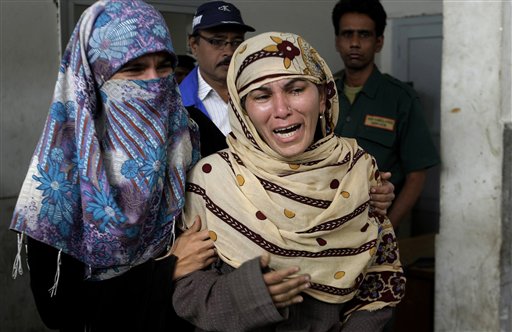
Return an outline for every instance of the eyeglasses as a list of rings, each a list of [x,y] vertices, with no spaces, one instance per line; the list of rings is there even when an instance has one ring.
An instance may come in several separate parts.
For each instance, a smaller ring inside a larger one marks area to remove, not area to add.
[[[213,46],[213,48],[217,49],[218,50],[223,50],[227,45],[231,45],[234,49],[241,45],[244,41],[243,39],[237,39],[230,41],[222,39],[214,38],[209,38],[205,37],[200,34],[197,34],[197,36],[203,39]]]

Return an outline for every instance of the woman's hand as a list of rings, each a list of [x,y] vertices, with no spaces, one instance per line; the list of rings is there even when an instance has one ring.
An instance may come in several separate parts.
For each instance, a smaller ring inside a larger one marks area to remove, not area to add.
[[[208,230],[200,231],[201,227],[201,221],[199,216],[195,217],[193,225],[177,238],[175,244],[168,254],[173,254],[178,258],[173,277],[173,280],[200,269],[204,268],[216,261],[216,255],[213,242],[209,236]]]
[[[265,283],[276,308],[283,308],[293,304],[302,302],[304,298],[299,294],[306,288],[310,287],[310,276],[306,274],[296,276],[286,280],[286,278],[296,273],[300,270],[299,267],[294,266],[274,271],[270,271],[268,267],[270,260],[269,254],[261,256],[260,260],[260,264],[263,271],[267,271],[269,272],[264,272],[263,277]]]
[[[391,206],[392,202],[395,197],[394,190],[394,185],[387,180],[391,177],[391,172],[384,172],[380,173],[382,184],[376,187],[372,187],[370,190],[370,204],[374,211],[384,216],[388,215],[387,214],[387,209]]]

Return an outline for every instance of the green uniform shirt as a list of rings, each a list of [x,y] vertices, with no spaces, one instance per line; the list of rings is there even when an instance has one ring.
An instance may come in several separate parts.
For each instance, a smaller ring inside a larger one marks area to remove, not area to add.
[[[388,75],[381,73],[376,67],[361,90],[357,95],[352,106],[343,91],[345,72],[336,83],[340,101],[340,116],[335,130],[336,134],[340,136],[356,138],[359,145],[376,158],[380,170],[393,172],[391,180],[395,187],[395,194],[398,194],[402,187],[407,173],[432,167],[440,162],[439,156],[426,123],[418,96],[410,86]]]

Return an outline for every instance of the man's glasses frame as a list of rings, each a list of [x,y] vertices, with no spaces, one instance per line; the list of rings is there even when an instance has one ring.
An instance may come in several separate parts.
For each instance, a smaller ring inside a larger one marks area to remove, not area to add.
[[[223,39],[217,38],[209,38],[197,33],[196,36],[208,42],[214,48],[218,50],[223,50],[227,45],[231,45],[235,49],[239,46],[244,42],[244,39],[235,39],[231,41]]]

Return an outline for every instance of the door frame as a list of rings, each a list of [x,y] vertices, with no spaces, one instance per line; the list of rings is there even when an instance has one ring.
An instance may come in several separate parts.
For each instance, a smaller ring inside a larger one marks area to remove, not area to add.
[[[393,19],[392,53],[392,69],[393,75],[402,80],[406,80],[408,72],[408,66],[403,65],[407,58],[406,53],[407,51],[405,47],[408,46],[409,39],[418,38],[442,37],[443,33],[442,28],[442,15],[427,15],[404,18]],[[429,26],[430,26],[430,29],[424,29]]]

